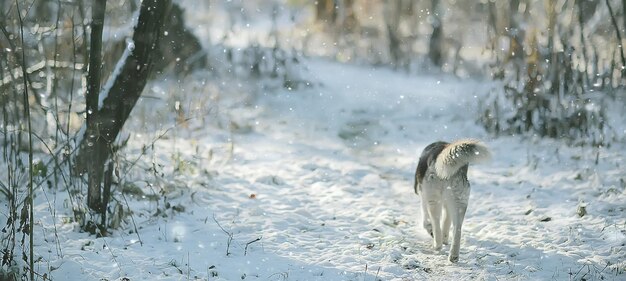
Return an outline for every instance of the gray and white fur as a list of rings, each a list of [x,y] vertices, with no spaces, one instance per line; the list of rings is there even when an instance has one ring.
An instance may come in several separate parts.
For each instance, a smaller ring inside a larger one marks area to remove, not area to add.
[[[433,246],[435,250],[440,250],[443,243],[447,244],[451,225],[453,230],[452,243],[448,258],[452,262],[458,262],[459,256],[461,229],[467,208],[470,191],[470,185],[467,178],[468,164],[483,162],[492,158],[489,150],[482,142],[475,140],[459,140],[451,143],[443,142],[435,142],[427,146],[421,154],[415,175],[414,192],[421,196],[423,219],[423,226],[433,238]]]

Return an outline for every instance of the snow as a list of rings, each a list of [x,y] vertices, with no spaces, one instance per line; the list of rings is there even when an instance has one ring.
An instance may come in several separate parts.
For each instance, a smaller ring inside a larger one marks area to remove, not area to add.
[[[37,272],[45,272],[54,280],[181,280],[595,280],[626,280],[626,189],[624,144],[618,141],[609,147],[567,147],[560,141],[517,136],[491,137],[475,121],[478,103],[493,85],[483,81],[461,80],[443,75],[410,75],[385,69],[341,64],[320,59],[306,60],[312,87],[296,90],[269,88],[257,93],[231,81],[223,81],[224,95],[196,75],[178,83],[168,81],[155,83],[138,104],[126,130],[134,132],[120,162],[137,160],[134,168],[121,172],[120,181],[142,188],[144,196],[116,193],[116,200],[134,212],[109,237],[97,238],[78,231],[67,207],[67,194],[61,190],[45,190],[48,200],[38,197],[35,211]],[[420,151],[432,141],[479,138],[492,149],[493,161],[470,167],[469,175],[472,191],[462,236],[460,262],[454,265],[446,260],[447,245],[441,252],[432,250],[430,238],[421,227],[421,202],[413,192],[413,175]],[[194,118],[162,135],[182,109]],[[579,217],[578,207],[585,206],[587,214]]]
[[[179,80],[151,81],[126,124],[121,139],[131,136],[128,143],[113,159],[120,170],[116,172],[112,209],[122,205],[125,211],[121,226],[102,239],[82,232],[70,209],[84,204],[85,187],[76,195],[62,186],[49,188],[42,184],[35,199],[35,271],[54,280],[274,280],[626,280],[626,176],[624,172],[626,123],[622,99],[609,104],[608,123],[620,138],[603,147],[567,146],[564,141],[522,136],[492,136],[474,121],[489,92],[502,88],[490,81],[464,80],[442,74],[407,73],[369,66],[342,64],[318,58],[303,59],[306,69],[288,70],[311,83],[284,90],[277,81],[263,81],[197,72]],[[472,190],[462,236],[460,262],[447,262],[448,245],[438,252],[432,249],[432,240],[421,227],[421,201],[413,192],[413,176],[422,148],[437,140],[450,141],[468,138],[482,140],[492,150],[492,161],[470,166],[469,175]],[[289,10],[279,14],[275,23],[270,15],[274,6],[256,2],[220,1],[184,1],[186,21],[209,50],[211,44],[245,47],[254,43],[271,48],[274,41],[267,35],[275,28],[288,35],[285,48],[312,49],[306,54],[336,54],[334,38],[306,39],[312,11]],[[130,36],[138,18],[137,14],[116,27],[106,26],[104,41]],[[99,109],[133,44],[129,42],[100,96]],[[482,48],[467,49],[462,50],[480,59]],[[0,225],[6,225],[6,209],[1,208]],[[292,29],[294,24],[305,24],[307,32]],[[209,53],[215,61],[219,54]],[[83,137],[84,125],[77,136]]]

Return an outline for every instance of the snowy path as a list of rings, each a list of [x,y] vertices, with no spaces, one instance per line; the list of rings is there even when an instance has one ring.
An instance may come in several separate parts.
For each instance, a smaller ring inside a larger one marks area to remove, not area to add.
[[[476,96],[485,91],[486,85],[449,78],[410,76],[386,70],[369,69],[313,60],[309,65],[313,80],[322,84],[308,89],[260,94],[247,106],[231,114],[238,127],[250,128],[231,135],[211,128],[175,139],[177,151],[192,167],[180,170],[166,182],[184,190],[169,199],[172,205],[184,206],[184,212],[170,212],[166,217],[150,217],[159,204],[140,200],[130,207],[139,209],[136,218],[144,245],[140,246],[133,234],[118,232],[116,236],[95,240],[66,228],[60,230],[61,239],[78,239],[73,243],[63,241],[64,258],[49,257],[53,266],[62,266],[52,274],[59,279],[78,272],[87,278],[116,278],[127,276],[132,280],[184,280],[196,278],[214,280],[474,280],[576,280],[585,279],[624,280],[626,267],[626,236],[624,176],[620,166],[624,163],[623,149],[600,150],[600,167],[593,163],[596,150],[567,148],[552,142],[524,142],[511,138],[490,139],[474,121]],[[412,189],[413,173],[420,150],[432,141],[468,137],[484,139],[492,148],[495,158],[492,163],[470,167],[471,199],[462,239],[461,258],[459,264],[449,264],[445,253],[432,251],[429,238],[419,226],[420,204]],[[171,155],[173,139],[156,142],[158,154],[153,157],[167,171],[177,164]],[[224,147],[232,136],[234,153],[226,165]],[[575,214],[579,202],[586,202],[588,214],[581,218]]]

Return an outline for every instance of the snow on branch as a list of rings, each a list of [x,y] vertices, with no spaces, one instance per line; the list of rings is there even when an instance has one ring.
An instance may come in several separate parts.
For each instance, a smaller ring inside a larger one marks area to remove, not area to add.
[[[134,49],[135,47],[134,41],[130,38],[127,38],[126,43],[126,47],[121,57],[118,61],[114,70],[107,81],[103,88],[99,93],[98,106],[98,110],[102,109],[104,101],[108,96],[111,89],[114,83],[121,72],[128,58]]]

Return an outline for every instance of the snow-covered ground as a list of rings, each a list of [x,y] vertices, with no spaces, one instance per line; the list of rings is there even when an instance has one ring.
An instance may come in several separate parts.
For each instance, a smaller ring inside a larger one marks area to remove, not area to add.
[[[624,143],[616,143],[608,148],[569,147],[558,141],[517,137],[492,138],[474,121],[478,102],[492,86],[487,83],[461,80],[444,76],[415,76],[383,69],[345,65],[318,59],[306,60],[311,86],[293,90],[270,87],[256,92],[243,85],[226,81],[220,86],[231,91],[223,93],[197,75],[181,83],[165,82],[154,84],[137,106],[128,125],[133,133],[123,158],[131,162],[138,159],[133,169],[121,172],[124,185],[142,188],[145,196],[116,195],[117,200],[132,210],[122,228],[101,239],[79,232],[69,218],[66,194],[47,189],[47,198],[37,198],[36,253],[38,270],[55,280],[334,280],[626,280],[626,184]],[[432,141],[479,137],[493,150],[493,162],[470,167],[471,199],[463,231],[460,262],[453,264],[446,260],[447,246],[440,252],[432,250],[430,238],[421,227],[420,200],[413,192],[413,175],[420,151]],[[192,117],[157,139],[174,121],[175,113],[181,119]],[[56,205],[56,213],[50,211],[49,205]],[[577,214],[582,205],[587,214]]]

